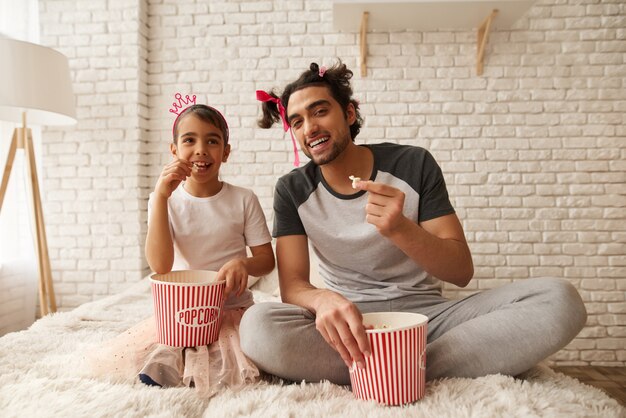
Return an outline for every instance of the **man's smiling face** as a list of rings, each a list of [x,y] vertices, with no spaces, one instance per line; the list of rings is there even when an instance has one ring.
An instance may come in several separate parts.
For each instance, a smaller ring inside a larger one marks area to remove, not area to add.
[[[341,106],[332,96],[326,86],[311,86],[299,90],[291,94],[287,107],[289,124],[303,151],[315,164],[322,165],[330,163],[341,154],[352,140],[350,133],[350,125],[354,123],[356,119],[354,108],[351,103],[344,112]]]

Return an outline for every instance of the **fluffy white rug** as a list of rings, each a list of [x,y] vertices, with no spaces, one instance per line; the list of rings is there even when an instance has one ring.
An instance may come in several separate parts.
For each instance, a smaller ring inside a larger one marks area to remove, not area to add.
[[[193,389],[161,389],[148,387],[140,383],[116,383],[84,377],[80,369],[80,361],[85,350],[116,335],[152,312],[148,282],[144,280],[123,293],[84,305],[71,312],[55,314],[38,321],[29,330],[8,334],[0,339],[0,412],[1,416],[62,416],[213,417],[257,416],[262,417],[347,417],[398,417],[415,416],[426,417],[625,417],[626,411],[618,403],[599,390],[539,365],[520,379],[497,375],[474,379],[448,379],[429,383],[424,400],[405,407],[387,407],[354,399],[349,389],[326,382],[318,384],[284,384],[277,379],[262,382],[237,393],[226,391],[209,400],[196,398]],[[268,300],[271,296],[257,292],[254,296],[259,300]]]

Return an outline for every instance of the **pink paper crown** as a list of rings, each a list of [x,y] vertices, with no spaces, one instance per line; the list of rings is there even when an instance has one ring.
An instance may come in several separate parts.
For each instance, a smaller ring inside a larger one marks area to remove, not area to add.
[[[182,109],[186,109],[188,107],[196,104],[196,94],[191,97],[187,94],[184,99],[180,93],[176,93],[174,98],[178,100],[178,103],[174,102],[173,104],[173,108],[170,108],[169,111],[174,114],[179,115]]]

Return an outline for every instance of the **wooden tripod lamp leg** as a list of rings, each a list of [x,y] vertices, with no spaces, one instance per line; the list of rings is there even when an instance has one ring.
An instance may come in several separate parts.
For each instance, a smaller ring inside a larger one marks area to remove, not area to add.
[[[40,299],[44,300],[41,309],[42,317],[49,312],[56,312],[56,303],[53,285],[44,221],[34,151],[31,131],[24,127],[22,131],[25,151],[27,156],[28,165],[33,201],[34,216],[35,220],[36,242],[38,256],[40,279],[39,290],[40,288]]]
[[[0,184],[0,212],[2,207],[4,198],[8,185],[8,183],[15,158],[18,140],[17,130],[14,130],[13,136],[10,144],[6,162],[3,174],[2,181]]]
[[[56,312],[56,301],[53,286],[43,214],[33,146],[31,130],[26,128],[26,121],[24,115],[23,128],[15,128],[9,148],[1,184],[0,182],[0,211],[8,187],[8,183],[13,166],[17,149],[23,149],[27,160],[28,173],[30,178],[34,216],[35,240],[39,271],[39,290],[40,312],[42,317],[46,315],[50,312]]]
[[[27,169],[31,187],[31,193],[33,212],[33,224],[35,235],[35,240],[36,253],[38,261],[39,283],[39,291],[40,313],[42,317],[49,313],[48,300],[44,277],[44,265],[42,257],[43,253],[41,246],[40,233],[37,218],[37,212],[36,193],[34,183],[37,179],[35,173],[35,179],[33,182],[33,169],[34,160],[31,162],[27,139],[28,133],[26,127],[17,129],[21,147],[24,149]]]
[[[17,149],[25,149],[26,129],[16,128],[14,131],[8,154],[3,176],[2,181],[0,184],[0,210],[8,187],[8,183],[12,169]],[[38,237],[35,241],[39,268],[39,294],[40,310],[41,316],[47,315],[48,311],[47,292],[46,294],[45,282],[43,279],[44,270],[43,269],[43,264],[41,261],[41,250]],[[35,217],[35,228],[36,226],[36,215]]]

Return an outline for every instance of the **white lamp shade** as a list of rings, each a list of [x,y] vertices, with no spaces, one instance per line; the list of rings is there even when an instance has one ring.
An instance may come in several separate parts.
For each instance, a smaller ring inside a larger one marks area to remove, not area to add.
[[[67,58],[58,51],[32,43],[6,38],[0,38],[0,120],[18,123],[22,123],[22,113],[27,111],[27,123],[38,125],[68,125],[76,123],[76,112],[68,62]]]

